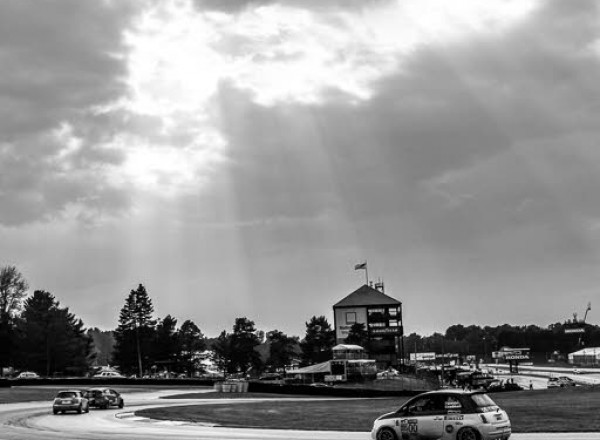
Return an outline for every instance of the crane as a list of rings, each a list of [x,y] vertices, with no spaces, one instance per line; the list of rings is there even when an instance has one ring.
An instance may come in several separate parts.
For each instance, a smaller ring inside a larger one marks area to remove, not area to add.
[[[588,312],[591,310],[591,302],[588,302],[585,312],[583,320],[582,319],[581,324],[585,324]],[[578,342],[578,346],[581,346],[582,341],[583,333],[580,333],[579,339]],[[576,314],[573,315],[576,317]]]

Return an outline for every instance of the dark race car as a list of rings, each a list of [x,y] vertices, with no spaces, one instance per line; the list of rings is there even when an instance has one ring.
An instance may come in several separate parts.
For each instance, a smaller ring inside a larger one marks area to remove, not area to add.
[[[85,394],[89,401],[89,406],[104,409],[106,409],[111,406],[115,406],[119,408],[124,408],[124,400],[120,394],[113,389],[107,388],[93,388],[86,391]]]

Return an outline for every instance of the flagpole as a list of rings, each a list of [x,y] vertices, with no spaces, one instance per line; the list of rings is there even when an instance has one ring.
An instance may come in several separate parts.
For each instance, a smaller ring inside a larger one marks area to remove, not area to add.
[[[368,265],[366,259],[365,262],[365,269],[366,279],[366,283],[367,287],[369,285],[368,272]]]

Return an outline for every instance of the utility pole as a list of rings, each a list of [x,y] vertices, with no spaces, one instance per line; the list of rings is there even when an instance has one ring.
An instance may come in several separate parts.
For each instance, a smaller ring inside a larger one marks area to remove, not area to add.
[[[141,352],[140,340],[138,320],[139,311],[137,299],[138,299],[136,295],[134,295],[134,323],[136,342],[136,346],[138,365],[139,378],[143,377],[142,361]]]

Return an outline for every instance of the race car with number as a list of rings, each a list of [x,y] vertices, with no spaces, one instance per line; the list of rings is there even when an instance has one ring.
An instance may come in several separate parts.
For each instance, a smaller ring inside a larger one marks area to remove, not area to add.
[[[371,433],[372,440],[507,440],[511,434],[511,424],[507,413],[503,410],[486,394],[480,391],[468,391],[444,389],[421,394],[412,398],[396,411],[384,414],[375,420]]]

